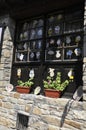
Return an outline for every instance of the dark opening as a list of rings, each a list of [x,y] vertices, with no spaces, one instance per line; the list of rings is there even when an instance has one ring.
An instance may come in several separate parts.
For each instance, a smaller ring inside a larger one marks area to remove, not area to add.
[[[29,118],[28,116],[20,113],[18,113],[17,116],[17,120],[16,124],[17,130],[26,130],[28,126],[28,122]]]

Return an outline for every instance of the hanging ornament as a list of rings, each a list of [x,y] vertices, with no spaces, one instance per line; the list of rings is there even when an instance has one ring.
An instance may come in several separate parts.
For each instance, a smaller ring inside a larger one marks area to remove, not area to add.
[[[17,75],[19,79],[21,76],[21,68],[18,68],[17,71]]]
[[[50,68],[49,69],[50,77],[53,77],[54,75],[54,70],[56,69]]]
[[[31,69],[29,73],[29,77],[31,78],[35,78],[33,77],[35,76],[34,69]]]

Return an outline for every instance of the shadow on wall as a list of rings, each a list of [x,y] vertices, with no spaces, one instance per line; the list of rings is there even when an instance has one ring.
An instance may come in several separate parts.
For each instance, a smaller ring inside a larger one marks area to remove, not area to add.
[[[60,124],[60,128],[63,127],[64,122],[67,115],[70,110],[71,107],[74,101],[78,101],[82,98],[83,94],[83,90],[81,85],[79,88],[78,86],[78,88],[75,92],[73,96],[73,99],[70,99],[66,105],[63,112]]]

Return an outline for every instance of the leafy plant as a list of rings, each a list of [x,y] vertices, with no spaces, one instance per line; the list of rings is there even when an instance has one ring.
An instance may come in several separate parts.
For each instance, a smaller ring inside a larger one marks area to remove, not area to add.
[[[33,80],[33,78],[28,79],[26,82],[23,82],[22,80],[18,80],[18,82],[17,80],[18,86],[25,87],[30,87],[35,83],[31,80]]]
[[[49,89],[54,89],[59,91],[63,91],[68,85],[69,84],[69,80],[65,80],[64,82],[61,82],[61,72],[57,72],[56,79],[54,81],[53,77],[47,76],[47,80],[45,80],[43,81],[44,87],[44,88]]]

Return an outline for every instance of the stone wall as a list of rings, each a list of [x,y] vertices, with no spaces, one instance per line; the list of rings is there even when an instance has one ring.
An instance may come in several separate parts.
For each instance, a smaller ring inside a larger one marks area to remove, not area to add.
[[[7,15],[7,16],[0,17],[0,22],[1,26],[3,24],[5,24],[6,28],[5,27],[3,38],[2,45],[2,49],[0,63],[0,87],[5,87],[9,82],[10,84],[11,72],[12,65],[13,51],[13,46],[14,48],[13,44],[14,38],[13,40],[14,35],[15,25],[14,21]]]
[[[5,91],[1,91],[3,92],[0,92],[0,124],[10,128],[13,130],[14,129],[16,129],[16,127],[17,113],[21,113],[25,115],[28,115],[29,119],[28,124],[28,128],[27,130],[65,130],[86,130],[86,102],[79,102],[67,99],[60,98],[56,99],[52,98],[48,98],[40,95],[28,94],[20,94],[15,92],[11,92],[9,93]]]
[[[83,48],[83,57],[84,55],[83,62],[83,93],[84,91],[83,96],[83,100],[85,100],[86,102],[86,0],[85,0],[85,4],[84,13],[84,36],[83,43],[84,41]]]

